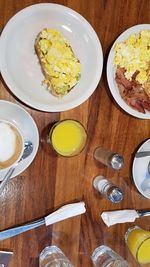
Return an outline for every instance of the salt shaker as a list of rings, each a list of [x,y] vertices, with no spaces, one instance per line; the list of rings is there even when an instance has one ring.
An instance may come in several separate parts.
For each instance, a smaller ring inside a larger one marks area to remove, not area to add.
[[[96,176],[93,182],[93,185],[95,189],[101,193],[103,197],[107,198],[109,200],[113,203],[119,203],[123,198],[123,193],[121,189],[117,186],[115,185],[104,177],[105,176]]]
[[[94,153],[94,158],[98,161],[105,165],[114,169],[117,170],[121,169],[124,165],[124,160],[122,156],[118,154],[113,152],[110,150],[100,147],[96,148],[96,149]]]

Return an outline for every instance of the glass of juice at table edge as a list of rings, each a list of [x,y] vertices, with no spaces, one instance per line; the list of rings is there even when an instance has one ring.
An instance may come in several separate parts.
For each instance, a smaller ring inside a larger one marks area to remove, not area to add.
[[[150,232],[142,229],[140,227],[136,226],[134,227],[129,228],[125,235],[125,240],[128,247],[130,251],[139,264],[150,264]]]
[[[55,123],[51,129],[49,134],[50,142],[54,150],[60,155],[67,157],[69,157],[77,155],[83,150],[86,144],[87,134],[85,129],[83,125],[78,121],[70,119],[66,119]]]

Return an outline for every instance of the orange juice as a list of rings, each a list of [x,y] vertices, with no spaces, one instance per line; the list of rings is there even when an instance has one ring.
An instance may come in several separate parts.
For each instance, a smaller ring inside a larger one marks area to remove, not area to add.
[[[55,151],[59,154],[63,156],[72,156],[76,155],[81,152],[85,145],[87,136],[86,132],[83,126],[77,121],[68,119],[59,122],[54,125],[50,132],[50,140],[53,147]]]
[[[137,261],[141,264],[145,264],[150,263],[150,232],[142,229],[136,226],[137,227],[131,228],[130,228],[126,234],[125,239],[130,251]]]

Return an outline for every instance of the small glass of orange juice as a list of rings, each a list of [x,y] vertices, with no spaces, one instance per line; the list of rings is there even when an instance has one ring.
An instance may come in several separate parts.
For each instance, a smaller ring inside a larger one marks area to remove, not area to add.
[[[54,150],[60,155],[67,157],[69,157],[77,155],[83,150],[86,144],[87,136],[86,130],[85,129],[83,125],[78,121],[70,119],[65,119],[54,124],[50,131],[49,136],[50,142]]]
[[[150,232],[142,229],[140,227],[137,226],[129,228],[125,235],[125,240],[128,247],[130,251],[139,264],[146,264],[150,263]]]

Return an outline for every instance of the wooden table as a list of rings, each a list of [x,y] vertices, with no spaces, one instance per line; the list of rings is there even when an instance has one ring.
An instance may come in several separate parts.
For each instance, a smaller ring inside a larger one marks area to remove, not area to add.
[[[0,250],[9,250],[15,252],[10,264],[11,267],[34,267],[38,266],[38,258],[39,254],[44,247],[48,245],[54,244],[61,248],[71,261],[77,267],[88,267],[92,266],[90,256],[95,248],[101,244],[105,244],[109,246],[125,258],[134,267],[139,266],[130,254],[124,242],[124,235],[128,227],[132,226],[136,224],[145,229],[150,230],[150,218],[143,218],[133,223],[121,224],[113,226],[109,228],[105,226],[100,217],[102,211],[128,208],[143,209],[150,208],[150,201],[139,194],[133,182],[131,170],[132,166],[133,154],[139,145],[146,139],[150,137],[150,131],[149,120],[140,120],[129,115],[119,108],[110,94],[106,78],[106,63],[109,50],[116,37],[128,28],[136,24],[146,23],[150,23],[150,0],[108,0],[95,0],[91,1],[85,0],[59,0],[57,1],[47,1],[65,5],[73,9],[78,12],[88,20],[95,30],[102,44],[104,56],[104,66],[102,78],[96,90],[88,100],[78,107],[68,111],[60,113],[48,113],[35,110],[25,105],[12,94],[1,77],[0,88],[0,98],[17,103],[22,106],[31,114],[35,121],[39,130],[40,138],[40,143],[37,155],[31,166],[18,176],[10,180],[0,198],[0,212],[1,216],[0,225],[1,230],[31,221],[46,215],[65,204],[81,200],[85,201],[87,210],[86,214],[72,218],[48,227],[43,226],[20,235],[0,242]],[[81,121],[87,129],[88,136],[88,140],[86,148],[79,156],[71,158],[58,157],[54,153],[47,145],[42,143],[42,137],[43,129],[52,122],[66,118],[72,118]],[[92,182],[93,179],[98,173],[105,176],[123,188],[125,194],[124,199],[120,204],[112,204],[108,201],[101,198],[99,194],[93,189]],[[93,150],[99,146],[109,148],[123,155],[125,162],[124,168],[118,172],[96,163],[93,159]],[[1,0],[0,5],[0,31],[4,27],[8,20],[17,12],[27,6],[46,1],[27,0],[18,1],[16,0]]]

